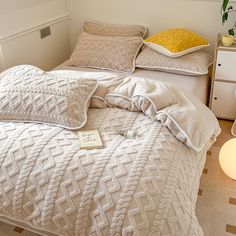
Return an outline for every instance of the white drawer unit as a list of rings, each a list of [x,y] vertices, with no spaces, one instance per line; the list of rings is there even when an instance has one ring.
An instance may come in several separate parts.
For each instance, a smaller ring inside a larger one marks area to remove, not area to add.
[[[218,51],[217,56],[217,60],[215,70],[215,79],[218,80],[235,81],[236,83],[236,52],[232,51]]]
[[[218,36],[218,42],[215,53],[215,60],[212,81],[211,86],[210,103],[210,107],[218,119],[219,118],[232,120],[236,119],[236,46],[235,42],[231,47],[226,47],[222,45],[221,39],[221,35]]]
[[[230,83],[215,81],[213,89],[213,93],[212,104],[211,108],[215,115],[220,118],[227,119],[235,119],[236,117],[236,98],[235,94],[236,90],[236,83],[232,84],[233,83]]]

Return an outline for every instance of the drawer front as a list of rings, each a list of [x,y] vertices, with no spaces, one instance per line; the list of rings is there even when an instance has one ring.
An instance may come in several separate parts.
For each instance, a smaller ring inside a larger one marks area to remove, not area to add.
[[[236,117],[236,94],[235,96],[236,88],[236,84],[230,83],[221,82],[217,82],[215,81],[213,90],[212,103],[211,109],[217,117],[222,118],[230,119],[234,120]]]
[[[236,52],[224,51],[218,51],[217,58],[216,66],[215,71],[215,79],[232,81],[236,81]]]

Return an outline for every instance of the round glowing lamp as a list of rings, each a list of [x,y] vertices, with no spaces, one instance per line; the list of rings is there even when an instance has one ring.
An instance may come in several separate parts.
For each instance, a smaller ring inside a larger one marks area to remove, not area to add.
[[[226,142],[223,146],[220,151],[219,158],[220,165],[225,174],[229,176],[231,179],[236,180],[236,138],[235,138]]]

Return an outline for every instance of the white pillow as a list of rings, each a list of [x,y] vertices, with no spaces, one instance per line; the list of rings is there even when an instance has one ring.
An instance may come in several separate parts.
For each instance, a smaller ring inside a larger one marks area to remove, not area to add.
[[[145,26],[137,25],[129,25],[113,24],[105,23],[97,21],[91,20],[87,20],[89,21],[85,21],[83,25],[83,32],[89,33],[92,34],[105,36],[132,37],[140,37],[144,38],[145,35],[147,31],[147,29]]]
[[[54,125],[69,129],[78,129],[84,126],[87,120],[87,112],[90,100],[97,87],[97,80],[91,79],[85,79],[56,76],[50,75],[35,66],[27,65],[23,65],[14,67],[0,74],[0,121],[28,122],[43,123]]]
[[[90,34],[83,32],[79,37],[76,47],[73,52],[70,58],[66,63],[67,65],[81,67],[89,67],[93,68],[106,69],[115,71],[132,73],[135,69],[135,60],[138,53],[140,49],[143,44],[143,39],[140,37],[125,37],[105,36]]]
[[[213,62],[213,57],[207,53],[202,51],[194,52],[181,57],[175,58],[169,57],[161,54],[155,51],[148,47],[144,46],[143,49],[136,59],[136,67],[144,69],[162,71],[170,73],[174,73],[178,74],[196,76],[208,74],[208,68]]]

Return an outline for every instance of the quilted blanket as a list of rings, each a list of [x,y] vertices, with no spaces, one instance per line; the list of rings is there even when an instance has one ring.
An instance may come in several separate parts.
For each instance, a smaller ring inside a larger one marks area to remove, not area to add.
[[[148,235],[152,236],[161,235],[182,235],[197,236],[204,235],[195,215],[195,204],[200,178],[205,161],[207,143],[198,150],[192,148],[189,142],[188,130],[184,129],[185,139],[178,135],[179,126],[173,126],[166,117],[175,116],[174,108],[163,113],[158,113],[150,103],[151,92],[154,88],[147,90],[146,96],[131,96],[137,90],[133,89],[130,95],[125,88],[126,80],[112,87],[113,94],[106,86],[97,91],[91,105],[94,107],[89,109],[87,122],[83,130],[99,129],[104,145],[104,149],[80,150],[76,131],[72,131],[43,124],[29,123],[0,122],[0,218],[26,223],[34,228],[60,235],[72,236],[99,235]],[[136,135],[128,139],[123,133],[128,130],[132,130]],[[127,96],[116,96],[121,90]],[[216,129],[207,140],[217,135]],[[105,104],[101,110],[96,108],[103,103]],[[194,111],[192,102],[190,108]]]

